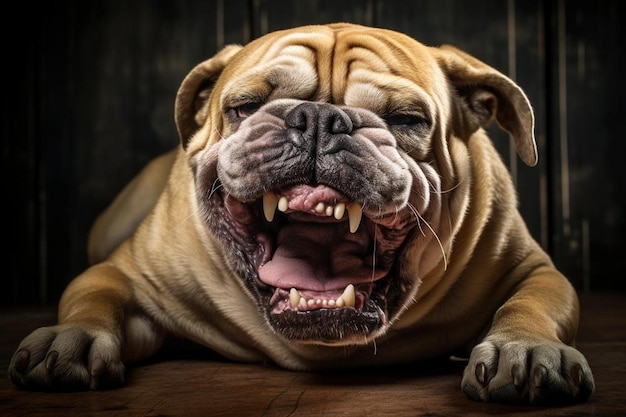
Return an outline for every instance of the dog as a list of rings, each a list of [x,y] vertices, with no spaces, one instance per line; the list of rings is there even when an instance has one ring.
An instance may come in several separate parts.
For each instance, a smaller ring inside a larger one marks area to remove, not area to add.
[[[577,293],[530,234],[519,213],[511,177],[484,129],[494,121],[512,136],[520,159],[532,167],[537,161],[533,109],[521,88],[500,72],[452,46],[430,47],[396,31],[343,23],[289,29],[267,34],[244,46],[230,45],[192,69],[182,82],[175,101],[175,119],[181,145],[146,167],[96,222],[90,235],[89,254],[94,264],[70,283],[60,299],[58,325],[37,329],[20,343],[11,361],[8,374],[17,388],[41,390],[103,389],[123,385],[126,366],[154,354],[168,336],[189,338],[236,362],[268,362],[297,371],[388,366],[462,353],[468,359],[460,387],[470,399],[488,402],[544,404],[583,402],[594,392],[594,378],[585,357],[574,347],[579,311]]]

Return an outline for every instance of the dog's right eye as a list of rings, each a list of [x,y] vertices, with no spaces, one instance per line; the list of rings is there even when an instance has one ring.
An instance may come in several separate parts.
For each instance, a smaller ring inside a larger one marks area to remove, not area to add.
[[[263,104],[256,102],[248,102],[233,108],[234,111],[237,117],[243,119],[248,117],[255,113],[261,106]]]

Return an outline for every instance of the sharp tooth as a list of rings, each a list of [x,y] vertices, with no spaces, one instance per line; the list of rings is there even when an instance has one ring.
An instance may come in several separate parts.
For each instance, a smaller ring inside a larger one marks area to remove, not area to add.
[[[307,301],[303,296],[300,300],[298,305],[300,309],[306,310],[307,305]]]
[[[278,196],[273,192],[268,192],[263,195],[263,209],[265,217],[268,222],[272,222],[274,217],[278,202]]]
[[[324,203],[320,202],[319,202],[314,209],[316,213],[321,214],[325,212],[325,207]]]
[[[356,297],[354,285],[353,284],[349,284],[345,289],[343,293],[340,298],[344,301],[346,307],[354,307],[355,305],[355,301]]]
[[[295,308],[299,305],[301,298],[301,297],[299,293],[295,288],[291,288],[289,295],[289,300],[291,308]]]
[[[338,220],[342,219],[344,215],[346,207],[345,203],[339,203],[334,209],[334,218]]]
[[[278,210],[280,210],[282,212],[286,212],[288,209],[288,201],[286,197],[284,196],[282,196],[278,201]]]
[[[326,207],[325,212],[326,216],[331,217],[329,216],[333,215],[334,210],[332,206],[331,207],[330,205]]]
[[[355,202],[347,206],[349,221],[349,228],[351,233],[355,233],[358,229],[361,221],[362,215],[362,209],[361,205]]]

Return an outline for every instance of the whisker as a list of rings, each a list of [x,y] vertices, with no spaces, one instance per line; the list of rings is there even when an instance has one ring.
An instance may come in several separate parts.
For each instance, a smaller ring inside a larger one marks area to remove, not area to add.
[[[429,180],[429,184],[431,187],[431,191],[434,193],[440,194],[445,194],[453,191],[461,185],[462,181],[460,181],[450,188],[446,190],[437,190],[435,186]]]
[[[223,183],[222,185],[218,178],[216,178],[213,183],[208,198],[210,199],[216,191],[223,187]]]
[[[412,204],[408,203],[407,206],[417,220],[418,220],[417,224],[422,236],[425,236],[425,234],[422,228],[419,219],[420,221],[420,217],[417,210]]]
[[[217,124],[213,118],[211,121],[211,126],[212,126],[211,130],[216,133],[219,137],[220,139],[224,139],[226,138],[221,131],[217,130],[214,126]]]
[[[432,233],[438,244],[442,254],[444,262],[444,270],[447,270],[448,265],[447,256],[445,252],[445,250],[441,241],[438,235],[437,234],[427,221],[417,212],[418,213],[416,213],[419,218],[426,226]]]
[[[408,207],[411,211],[420,221],[418,221],[418,227],[422,235],[426,236],[424,231],[421,226],[422,223],[430,230],[437,242],[442,254],[444,262],[444,270],[447,270],[448,264],[447,256],[445,250],[441,241],[438,235],[426,220],[421,216],[419,212],[412,204],[408,204],[407,208]]]
[[[173,225],[171,230],[176,230],[179,226],[193,217],[195,213],[192,210],[187,216],[183,217],[180,221]],[[200,210],[197,210],[197,212],[200,212]]]
[[[376,252],[377,236],[378,230],[376,227],[374,230],[373,248],[372,259],[372,269],[371,282],[373,283],[375,280],[376,260]]]

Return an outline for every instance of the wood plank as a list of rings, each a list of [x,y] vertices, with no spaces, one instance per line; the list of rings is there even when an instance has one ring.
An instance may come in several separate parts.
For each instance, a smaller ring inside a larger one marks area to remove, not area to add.
[[[7,417],[109,416],[114,415],[179,416],[238,416],[257,415],[280,416],[295,415],[318,416],[376,416],[380,415],[407,416],[429,415],[462,416],[504,415],[515,416],[609,416],[626,415],[626,404],[623,399],[623,385],[626,381],[626,294],[581,294],[583,310],[579,347],[586,355],[593,369],[598,389],[591,400],[582,404],[556,408],[530,407],[479,403],[468,400],[461,391],[459,385],[464,364],[460,362],[432,362],[391,369],[317,373],[291,372],[260,364],[241,364],[229,362],[193,345],[173,343],[157,360],[130,369],[126,387],[110,391],[70,393],[35,393],[16,390],[4,377],[0,382],[0,415]],[[52,323],[53,311],[11,310],[0,314],[0,326],[9,337],[1,342],[2,370],[6,370],[7,352],[13,350],[17,339],[23,335],[29,325]]]

